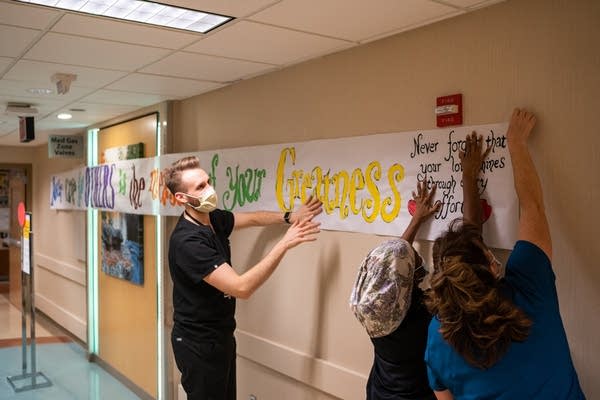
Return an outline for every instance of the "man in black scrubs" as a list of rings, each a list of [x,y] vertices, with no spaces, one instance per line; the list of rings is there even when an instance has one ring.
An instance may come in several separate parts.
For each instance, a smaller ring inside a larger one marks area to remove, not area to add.
[[[200,168],[198,157],[186,157],[174,163],[164,174],[166,185],[176,199],[185,209],[169,240],[169,264],[173,285],[174,324],[171,339],[176,362],[182,374],[181,381],[189,400],[236,400],[236,346],[234,336],[235,324],[235,298],[246,299],[269,278],[288,250],[304,242],[315,241],[320,225],[311,219],[322,211],[322,203],[311,196],[297,211],[284,213],[263,211],[232,213],[228,211],[217,209],[217,197],[206,172]],[[231,257],[229,237],[233,229],[254,226],[263,226],[282,223],[292,224],[283,237],[260,262],[240,275],[231,267]]]

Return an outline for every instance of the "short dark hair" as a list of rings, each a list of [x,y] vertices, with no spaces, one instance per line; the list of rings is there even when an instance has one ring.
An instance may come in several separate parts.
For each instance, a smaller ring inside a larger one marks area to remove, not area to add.
[[[187,170],[200,168],[200,160],[195,156],[189,156],[183,158],[176,161],[169,167],[164,170],[163,175],[165,183],[170,192],[174,195],[178,192],[185,190],[182,186],[181,179],[182,172]]]

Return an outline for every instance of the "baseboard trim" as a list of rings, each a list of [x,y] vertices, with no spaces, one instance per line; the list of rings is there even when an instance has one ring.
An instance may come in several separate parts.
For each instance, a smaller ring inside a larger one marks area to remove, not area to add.
[[[364,390],[367,377],[361,374],[328,361],[311,356],[280,344],[238,329],[236,330],[237,350],[238,355],[251,361],[257,363],[328,394],[344,399],[363,398]]]
[[[64,329],[70,332],[82,341],[87,341],[87,322],[81,319],[77,316],[71,313],[41,294],[37,293],[35,295],[35,306]]]
[[[97,364],[119,381],[143,400],[155,400],[155,398],[149,394],[144,390],[133,382],[123,374],[109,364],[98,356],[94,354],[88,354],[88,360]]]
[[[70,343],[74,341],[68,336],[55,336],[53,337],[36,337],[35,341],[36,345],[45,344],[66,343]],[[13,347],[22,345],[22,338],[9,338],[5,339],[0,339],[0,348]],[[27,345],[30,345],[32,341],[31,338],[27,338],[26,341]]]

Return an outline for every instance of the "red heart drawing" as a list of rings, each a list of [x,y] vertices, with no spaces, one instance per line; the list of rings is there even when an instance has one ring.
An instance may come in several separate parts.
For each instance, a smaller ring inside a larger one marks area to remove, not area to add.
[[[482,208],[482,222],[486,222],[488,220],[492,213],[492,209],[491,205],[489,205],[486,199],[480,199]]]
[[[408,211],[411,216],[413,216],[416,210],[416,201],[413,199],[412,199],[408,201]]]

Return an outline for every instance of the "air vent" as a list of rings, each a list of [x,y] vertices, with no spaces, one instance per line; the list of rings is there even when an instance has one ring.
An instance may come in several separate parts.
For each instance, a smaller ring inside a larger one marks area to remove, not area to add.
[[[39,111],[30,104],[24,103],[15,103],[9,102],[6,107],[5,113],[14,115],[23,116],[29,116],[36,115]]]

